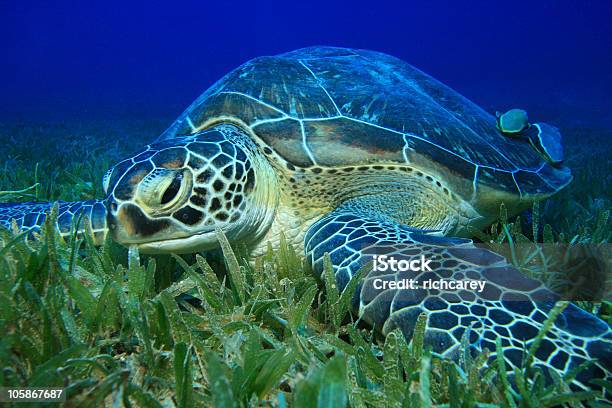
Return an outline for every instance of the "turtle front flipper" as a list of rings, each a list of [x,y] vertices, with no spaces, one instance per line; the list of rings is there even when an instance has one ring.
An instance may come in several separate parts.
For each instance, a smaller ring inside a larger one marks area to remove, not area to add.
[[[462,339],[468,339],[470,350],[475,354],[486,348],[492,352],[491,359],[495,358],[496,340],[500,337],[508,372],[521,365],[526,352],[538,334],[558,298],[540,282],[526,277],[499,255],[474,245],[471,240],[439,236],[396,223],[375,212],[352,205],[339,208],[313,224],[305,236],[305,253],[316,274],[322,274],[324,253],[329,253],[339,289],[343,290],[351,278],[358,270],[372,262],[353,299],[354,308],[361,318],[386,335],[398,327],[409,340],[412,336],[417,318],[422,312],[427,315],[425,340],[435,352],[450,358],[457,358],[462,351]],[[562,375],[586,361],[595,361],[591,367],[580,373],[572,385],[583,390],[592,378],[609,378],[612,370],[612,331],[604,321],[570,303],[547,333],[535,355],[534,364]]]
[[[20,231],[31,231],[36,232],[40,230],[54,204],[58,204],[58,214],[56,222],[56,227],[61,234],[65,236],[71,233],[73,226],[77,229],[77,232],[83,232],[86,227],[85,222],[88,222],[94,235],[94,243],[100,243],[103,241],[107,231],[106,218],[106,210],[102,201],[98,200],[88,200],[90,201],[70,202],[44,203],[6,203],[0,204],[0,226],[9,229],[13,229],[15,224]]]

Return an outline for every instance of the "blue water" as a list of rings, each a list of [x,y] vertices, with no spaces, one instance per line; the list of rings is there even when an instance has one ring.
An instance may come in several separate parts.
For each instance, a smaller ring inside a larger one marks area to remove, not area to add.
[[[274,54],[309,45],[330,45],[380,50],[401,58],[448,84],[490,111],[519,107],[527,109],[532,118],[552,122],[607,124],[612,111],[609,94],[612,89],[612,29],[608,21],[612,15],[612,3],[607,1],[397,1],[344,2],[328,0],[271,2],[245,1],[129,2],[104,2],[64,1],[0,2],[0,42],[2,53],[0,68],[0,119],[70,120],[74,118],[103,119],[164,117],[170,121],[206,88],[228,71],[255,56]]]

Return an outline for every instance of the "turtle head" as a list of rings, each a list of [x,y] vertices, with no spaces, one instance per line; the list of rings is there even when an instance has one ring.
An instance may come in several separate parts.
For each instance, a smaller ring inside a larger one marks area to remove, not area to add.
[[[232,242],[257,240],[271,224],[276,204],[275,178],[271,166],[246,133],[231,125],[220,125],[190,136],[174,138],[150,145],[134,156],[120,162],[108,172],[104,179],[104,184],[107,194],[108,225],[115,240],[122,244],[139,247],[143,252],[156,253],[184,253],[210,249],[218,246],[216,231],[221,229]]]

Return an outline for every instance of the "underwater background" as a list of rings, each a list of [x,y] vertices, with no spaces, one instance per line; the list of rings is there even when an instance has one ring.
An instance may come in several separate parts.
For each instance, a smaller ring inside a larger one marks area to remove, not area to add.
[[[586,226],[587,221],[577,222],[576,212],[595,222],[599,211],[610,209],[610,163],[612,104],[612,27],[609,23],[612,4],[606,1],[433,1],[407,1],[211,2],[207,1],[163,2],[1,2],[0,7],[0,41],[2,52],[0,106],[0,190],[20,189],[37,182],[35,169],[53,180],[38,187],[36,198],[73,200],[101,197],[100,176],[113,161],[155,139],[197,96],[228,72],[253,57],[276,54],[311,45],[327,45],[377,50],[399,57],[448,85],[492,113],[513,108],[526,109],[532,121],[548,122],[562,129],[566,158],[576,180],[546,206],[554,205],[555,230],[563,223],[572,223],[572,233]],[[62,167],[44,149],[63,152]],[[3,196],[4,201],[20,200],[24,197]]]
[[[596,123],[606,128],[610,114],[609,92],[612,88],[612,29],[609,23],[612,5],[606,1],[549,0],[539,1],[323,1],[268,1],[92,2],[62,1],[0,2],[0,43],[2,47],[0,115],[6,119],[84,120],[89,119],[107,120],[165,118],[170,122],[204,90],[223,75],[244,62],[257,56],[272,55],[311,45],[327,45],[377,50],[399,57],[443,82],[489,110],[503,110],[516,106],[524,107],[535,119],[565,124]]]
[[[102,199],[102,174],[119,159],[156,138],[201,93],[230,70],[252,58],[314,45],[373,49],[397,56],[446,84],[492,113],[513,108],[526,109],[531,120],[556,125],[563,134],[567,165],[573,170],[574,182],[518,221],[501,219],[517,242],[543,241],[607,244],[611,240],[612,118],[612,3],[605,1],[273,1],[93,2],[63,1],[0,2],[0,202]],[[2,235],[0,278],[0,331],[11,334],[0,339],[0,385],[49,384],[68,381],[75,406],[110,404],[128,395],[145,407],[172,400],[177,406],[246,404],[255,395],[267,404],[306,406],[326,389],[333,407],[349,400],[354,406],[401,402],[404,395],[421,402],[476,401],[499,403],[518,397],[491,375],[479,375],[484,360],[463,362],[464,377],[429,355],[417,341],[399,366],[391,366],[402,352],[402,341],[381,343],[352,328],[345,306],[316,298],[312,310],[303,303],[312,302],[317,284],[301,267],[301,260],[285,246],[268,258],[275,274],[245,265],[228,273],[242,272],[256,283],[265,282],[266,294],[228,285],[197,257],[132,258],[115,244],[98,249],[84,243],[83,257],[74,258],[74,247],[47,237],[29,248]],[[176,297],[195,288],[207,295],[212,307],[203,314]],[[544,407],[562,403],[559,390],[528,390]],[[611,323],[611,303],[589,304],[580,305]],[[504,234],[497,226],[478,238],[504,241]],[[339,295],[318,281],[324,300]],[[207,358],[187,361],[188,349]],[[342,349],[347,358],[329,357],[334,348]],[[358,371],[361,376],[353,381],[345,373]],[[204,273],[206,282],[196,280],[195,271]],[[278,300],[295,296],[294,305]],[[135,298],[119,289],[128,285]],[[60,280],[42,271],[55,271]],[[245,303],[255,312],[244,313]],[[219,341],[219,331],[228,337]]]

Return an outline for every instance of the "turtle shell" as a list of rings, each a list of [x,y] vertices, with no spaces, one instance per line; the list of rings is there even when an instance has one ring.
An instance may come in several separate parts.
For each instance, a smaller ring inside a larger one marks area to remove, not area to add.
[[[160,138],[164,139],[190,134],[223,121],[234,121],[250,128],[254,136],[288,162],[288,167],[317,168],[349,166],[378,163],[397,163],[416,166],[441,173],[461,184],[462,195],[474,197],[478,188],[483,186],[519,197],[550,195],[569,183],[572,173],[565,167],[553,167],[528,142],[504,137],[496,127],[496,118],[450,88],[410,65],[394,57],[375,51],[325,47],[310,47],[275,56],[255,58],[229,73],[198,98]]]

